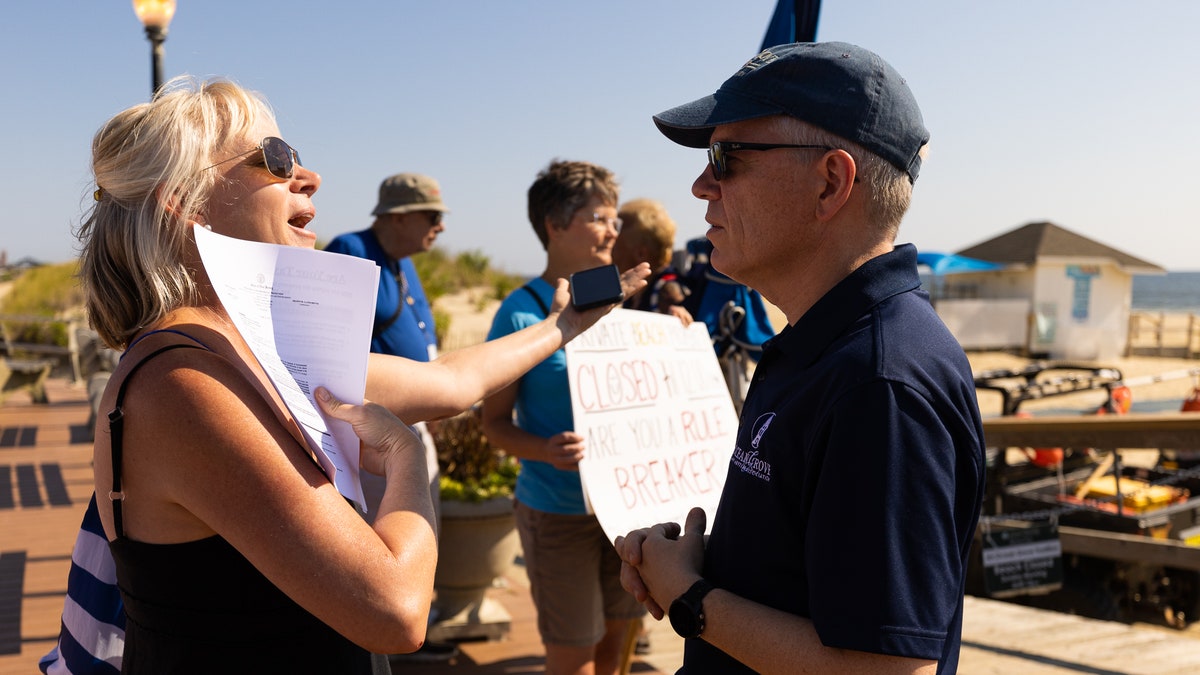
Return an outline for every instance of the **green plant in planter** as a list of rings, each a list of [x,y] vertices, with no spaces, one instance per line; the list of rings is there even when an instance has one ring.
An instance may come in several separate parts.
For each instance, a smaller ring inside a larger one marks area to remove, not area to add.
[[[453,501],[480,502],[496,497],[513,495],[520,464],[515,459],[491,447],[482,429],[480,418],[480,410],[477,406],[460,414],[437,423],[433,432],[437,451],[440,474],[440,494],[442,500]]]

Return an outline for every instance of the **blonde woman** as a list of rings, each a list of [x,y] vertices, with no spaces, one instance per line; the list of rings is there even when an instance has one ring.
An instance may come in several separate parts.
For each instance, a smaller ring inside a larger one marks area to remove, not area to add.
[[[395,357],[372,356],[366,394],[381,405],[347,406],[319,388],[317,398],[326,413],[352,423],[363,442],[363,467],[387,480],[376,520],[368,525],[335,489],[303,444],[299,430],[214,293],[195,247],[194,227],[206,227],[227,237],[312,248],[317,236],[307,228],[317,214],[312,200],[322,178],[301,164],[299,153],[282,139],[266,100],[226,80],[199,82],[184,78],[171,82],[153,101],[124,110],[103,125],[92,142],[96,205],[79,230],[82,277],[90,320],[108,346],[125,351],[103,397],[94,450],[96,500],[127,613],[122,672],[386,672],[387,664],[370,653],[399,653],[417,650],[424,640],[437,553],[422,443],[386,408],[400,412],[406,422],[451,414],[515,378],[604,314],[567,311],[565,282],[556,286],[555,303],[546,320],[508,341],[422,364]],[[635,288],[645,271],[625,277]]]

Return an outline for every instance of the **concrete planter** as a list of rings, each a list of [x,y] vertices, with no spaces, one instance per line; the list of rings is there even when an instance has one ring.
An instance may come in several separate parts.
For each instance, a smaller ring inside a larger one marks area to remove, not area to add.
[[[506,496],[475,503],[458,501],[442,501],[438,564],[435,575],[436,596],[433,607],[439,620],[429,630],[428,640],[476,639],[480,638],[497,639],[507,634],[511,626],[511,618],[502,607],[485,596],[496,578],[507,573],[520,549],[519,538],[515,528],[512,496]]]

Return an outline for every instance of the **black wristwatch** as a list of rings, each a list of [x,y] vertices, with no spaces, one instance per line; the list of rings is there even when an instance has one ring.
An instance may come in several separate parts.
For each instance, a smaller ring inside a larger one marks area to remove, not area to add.
[[[704,579],[699,579],[689,589],[671,603],[668,612],[669,619],[672,627],[679,636],[686,638],[695,638],[700,636],[705,628],[705,616],[702,603],[703,599],[714,587]]]

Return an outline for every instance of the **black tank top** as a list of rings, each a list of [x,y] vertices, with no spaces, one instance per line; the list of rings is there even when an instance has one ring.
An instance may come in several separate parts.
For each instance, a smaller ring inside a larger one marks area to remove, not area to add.
[[[390,674],[386,657],[373,655],[349,641],[286,596],[220,535],[178,544],[150,544],[125,538],[121,519],[120,480],[124,388],[140,366],[161,353],[178,348],[208,348],[180,343],[163,347],[147,355],[131,369],[121,383],[114,410],[109,414],[113,463],[113,508],[116,539],[109,543],[127,616],[122,673],[237,673]]]

